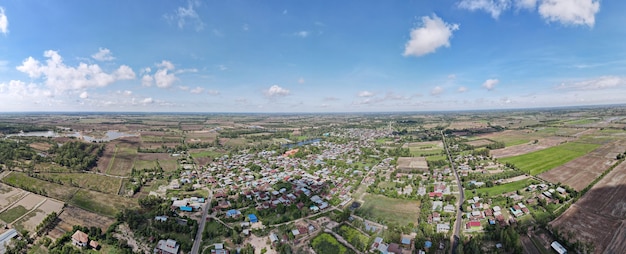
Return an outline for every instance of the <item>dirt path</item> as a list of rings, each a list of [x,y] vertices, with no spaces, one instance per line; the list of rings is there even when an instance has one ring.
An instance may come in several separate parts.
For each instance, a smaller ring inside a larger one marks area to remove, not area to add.
[[[514,182],[520,181],[531,177],[527,175],[519,175],[521,176],[511,177],[513,178],[504,179],[502,182],[502,184]]]

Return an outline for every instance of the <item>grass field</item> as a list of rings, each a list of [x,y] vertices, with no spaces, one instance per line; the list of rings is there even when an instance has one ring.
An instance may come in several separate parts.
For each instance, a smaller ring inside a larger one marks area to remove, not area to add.
[[[106,171],[107,174],[124,176],[129,174],[134,164],[134,160],[136,159],[137,155],[137,148],[135,147],[124,146],[124,144],[120,144],[116,149],[113,157],[109,163],[108,167]]]
[[[48,174],[40,174],[44,177],[60,181],[65,185],[71,185],[70,182],[82,188],[93,190],[110,194],[117,194],[121,183],[122,179],[118,178],[94,174],[78,173],[61,174],[53,173]]]
[[[390,222],[394,222],[400,225],[406,225],[409,223],[417,224],[420,202],[417,201],[394,199],[378,195],[365,194],[364,203],[362,207],[357,210],[357,213],[363,216],[371,218],[375,220],[382,221],[386,223]]]
[[[503,184],[499,185],[495,185],[494,187],[476,189],[476,194],[473,194],[473,190],[466,190],[465,192],[466,196],[470,197],[475,196],[482,194],[489,196],[493,196],[500,195],[504,193],[513,192],[524,188],[532,184],[537,181],[531,179],[524,179],[524,180]]]
[[[28,211],[25,207],[20,205],[21,206],[16,206],[9,209],[0,214],[0,220],[1,220],[7,223],[10,223],[28,212]]]
[[[447,156],[445,155],[437,155],[435,156],[430,156],[426,157],[426,160],[429,161],[447,160],[448,160]]]
[[[600,145],[594,144],[590,144],[571,142],[538,151],[522,155],[504,158],[499,160],[504,163],[508,162],[513,164],[523,171],[535,175],[539,174],[564,164],[593,150]]]
[[[50,182],[27,176],[26,174],[18,172],[12,172],[1,180],[2,182],[20,188],[33,192],[36,192],[41,190],[45,191],[44,195],[61,200],[69,200],[73,194],[77,189],[76,187],[66,186]]]
[[[200,158],[207,157],[214,158],[219,157],[224,155],[224,153],[219,152],[215,151],[205,150],[195,150],[197,151],[192,151],[191,150],[190,155],[195,158]]]

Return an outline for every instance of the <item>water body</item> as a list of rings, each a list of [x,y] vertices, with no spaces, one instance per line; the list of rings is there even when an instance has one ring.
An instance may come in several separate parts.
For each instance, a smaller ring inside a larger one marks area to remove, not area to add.
[[[10,134],[6,136],[8,137],[20,136],[27,137],[74,137],[82,139],[89,142],[106,142],[120,138],[125,137],[135,137],[139,135],[137,134],[128,133],[111,130],[108,130],[103,138],[96,138],[92,136],[84,135],[79,132],[67,133],[59,133],[52,131],[46,131],[30,132],[15,134]]]
[[[291,149],[291,148],[298,147],[311,144],[320,142],[322,140],[319,138],[315,138],[317,139],[313,139],[301,141],[296,143],[284,144],[281,146],[283,147]]]

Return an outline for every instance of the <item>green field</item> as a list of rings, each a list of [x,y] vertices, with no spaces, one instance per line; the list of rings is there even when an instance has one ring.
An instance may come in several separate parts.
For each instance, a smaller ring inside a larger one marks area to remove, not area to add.
[[[473,190],[466,190],[465,193],[467,197],[471,197],[476,196],[481,194],[485,194],[487,196],[494,196],[516,191],[524,188],[536,182],[535,180],[528,178],[530,179],[526,179],[514,182],[498,185],[492,187],[475,189],[476,193],[477,194],[473,194]]]
[[[114,156],[109,163],[106,172],[107,174],[124,176],[129,174],[134,164],[134,160],[136,159],[138,153],[137,151],[137,147],[133,147],[127,146],[123,144],[119,144],[115,151]]]
[[[340,243],[330,234],[326,233],[322,233],[317,236],[311,240],[311,245],[317,253],[332,254],[349,254],[353,253],[353,251]]]
[[[522,155],[498,159],[503,163],[509,162],[513,164],[521,170],[529,173],[532,175],[537,175],[544,172],[564,164],[593,150],[599,146],[598,144],[590,144],[571,142],[538,151]]]
[[[0,220],[4,221],[6,223],[10,223],[27,213],[28,211],[26,208],[20,205],[7,210],[1,213],[0,214]]]
[[[410,223],[417,225],[417,221],[418,219],[420,202],[416,201],[389,198],[384,196],[376,195],[366,194],[364,198],[364,203],[361,208],[357,209],[357,213],[362,216],[387,223],[390,222],[394,222],[400,225],[406,225]]]
[[[117,194],[121,183],[121,178],[107,176],[95,174],[81,173],[50,173],[48,174],[39,174],[44,178],[53,180],[54,181],[60,181],[64,185],[76,186],[88,189],[106,193],[111,194]]]
[[[204,157],[214,158],[219,157],[224,155],[225,154],[220,152],[208,150],[204,150],[200,151],[194,151],[189,154],[194,158],[206,158]]]

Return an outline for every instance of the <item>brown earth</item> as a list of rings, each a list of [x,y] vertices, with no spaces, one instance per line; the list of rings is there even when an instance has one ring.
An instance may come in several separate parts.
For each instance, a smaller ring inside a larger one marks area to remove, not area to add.
[[[615,157],[620,151],[624,151],[626,148],[622,142],[611,142],[613,143],[606,144],[583,156],[575,159],[563,165],[541,174],[538,176],[553,183],[563,183],[579,191],[588,186],[593,180],[599,176],[612,165],[616,162]]]
[[[103,232],[106,231],[109,226],[115,222],[115,219],[103,216],[69,205],[65,207],[59,217],[60,221],[57,225],[55,229],[58,228],[58,231],[65,232],[71,231],[74,225],[80,225],[90,227],[92,226],[101,228]]]
[[[594,246],[594,253],[618,253],[626,248],[626,194],[626,163],[621,163],[594,186],[577,202],[559,217],[549,224],[555,228],[567,238],[569,242],[581,241],[582,242],[591,242]]]

